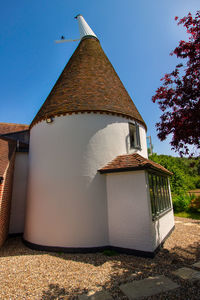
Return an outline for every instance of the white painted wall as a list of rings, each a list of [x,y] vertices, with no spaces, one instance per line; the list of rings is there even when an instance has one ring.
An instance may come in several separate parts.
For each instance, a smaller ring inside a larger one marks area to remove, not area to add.
[[[31,129],[30,140],[30,145],[29,176],[27,206],[25,230],[24,238],[33,243],[52,246],[71,247],[88,247],[103,246],[108,244],[108,234],[106,192],[106,177],[98,173],[97,170],[104,166],[118,155],[130,153],[129,146],[129,132],[128,119],[116,116],[100,114],[74,114],[55,118],[53,123],[48,124],[44,121],[37,124]],[[146,141],[146,136],[144,128],[140,126],[142,150],[137,152],[146,157],[147,157]]]
[[[109,244],[113,246],[145,251],[153,252],[153,241],[150,210],[149,207],[150,205],[147,200],[147,189],[148,189],[146,181],[145,171],[135,171],[131,172],[111,173],[107,175],[107,199],[108,203],[109,237]]]
[[[173,210],[171,210],[155,221],[152,221],[151,205],[149,191],[147,171],[134,171],[132,172],[111,173],[106,175],[107,179],[107,190],[108,212],[109,240],[109,244],[113,246],[145,251],[153,252],[161,243],[173,227],[174,225],[174,217]]]
[[[15,233],[23,233],[24,231],[25,206],[26,198],[26,193],[28,169],[28,153],[16,153],[15,160],[14,172],[13,183],[13,188],[11,206],[11,212],[10,219],[9,232],[10,234]]]

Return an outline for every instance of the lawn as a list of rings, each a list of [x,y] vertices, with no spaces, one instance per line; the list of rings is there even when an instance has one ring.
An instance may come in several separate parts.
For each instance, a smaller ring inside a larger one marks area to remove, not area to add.
[[[200,213],[196,212],[197,213],[189,212],[177,212],[179,213],[174,213],[175,216],[180,217],[193,219],[200,220]]]

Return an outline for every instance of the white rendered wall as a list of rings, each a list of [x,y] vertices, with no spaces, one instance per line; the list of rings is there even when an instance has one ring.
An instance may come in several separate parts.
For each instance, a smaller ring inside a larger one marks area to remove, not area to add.
[[[55,118],[53,123],[48,124],[44,121],[36,125],[31,129],[30,138],[30,146],[29,177],[25,231],[24,238],[33,243],[50,246],[71,247],[91,247],[108,245],[108,234],[106,194],[106,178],[96,171],[102,167],[119,155],[129,153],[129,131],[128,120],[124,118],[115,116],[100,114],[74,114]],[[146,136],[144,128],[140,126],[142,150],[137,152],[146,157],[147,157],[146,141]]]
[[[111,173],[107,175],[107,193],[108,209],[109,231],[109,244],[116,247],[120,247],[143,251],[153,252],[153,247],[152,224],[150,212],[150,205],[147,198],[147,189],[148,189],[146,181],[145,171],[136,171],[132,172]]]
[[[24,231],[25,206],[26,198],[26,193],[28,166],[28,153],[16,153],[15,160],[14,172],[13,183],[12,199],[11,204],[11,212],[10,219],[9,232],[10,234],[15,233],[23,233]]]
[[[136,250],[153,252],[162,242],[174,226],[174,215],[172,209],[155,221],[152,221],[152,218],[147,171],[133,171],[131,172],[111,173],[106,175],[107,179],[107,190],[108,212],[109,240],[109,244],[113,246],[127,248]]]

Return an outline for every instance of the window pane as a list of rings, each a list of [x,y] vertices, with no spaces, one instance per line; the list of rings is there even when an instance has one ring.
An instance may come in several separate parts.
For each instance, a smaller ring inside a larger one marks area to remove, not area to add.
[[[130,148],[140,148],[140,141],[139,126],[138,124],[129,123],[129,130],[130,144]]]
[[[165,198],[164,187],[164,183],[163,178],[164,180],[163,176],[160,176],[160,184],[161,188],[162,202],[162,206],[163,212],[166,208]]]
[[[154,217],[156,212],[155,207],[155,200],[153,188],[153,179],[152,174],[149,174],[149,184],[150,198],[151,202],[152,216]]]
[[[156,209],[156,215],[160,214],[159,213],[159,196],[158,189],[157,180],[157,176],[155,175],[153,175],[154,190],[155,197]]]
[[[136,126],[136,135],[137,145],[136,145],[139,149],[140,147],[140,140],[139,127],[137,123]]]
[[[158,187],[159,195],[159,202],[160,212],[164,211],[163,210],[162,199],[161,187],[160,176],[157,176]]]
[[[157,184],[158,197],[158,201],[159,213],[162,212],[162,208],[161,195],[160,184],[160,180],[159,176],[156,176]]]
[[[168,178],[166,178],[166,184],[167,198],[168,208],[171,207],[170,198],[169,191],[169,187]]]
[[[136,144],[135,138],[136,130],[135,125],[131,123],[129,123],[129,128],[130,142],[130,148],[135,148]]]
[[[165,177],[162,177],[162,182],[163,196],[164,200],[163,198],[164,204],[164,208],[165,210],[168,206],[167,201],[167,197],[165,183]]]

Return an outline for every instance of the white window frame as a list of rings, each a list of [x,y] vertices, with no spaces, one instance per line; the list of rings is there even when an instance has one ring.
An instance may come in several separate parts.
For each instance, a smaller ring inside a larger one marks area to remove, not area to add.
[[[140,135],[139,125],[135,122],[136,123],[130,122],[129,123],[129,135],[130,149],[137,149],[141,150],[141,146]],[[131,126],[134,131],[134,136],[132,141],[132,139]]]

